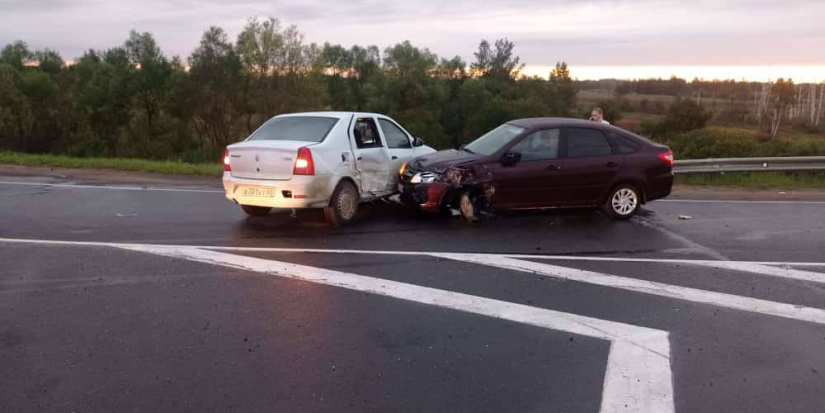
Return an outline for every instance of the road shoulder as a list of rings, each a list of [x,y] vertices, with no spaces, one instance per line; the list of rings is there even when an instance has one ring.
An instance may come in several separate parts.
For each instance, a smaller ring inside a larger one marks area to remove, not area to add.
[[[163,186],[221,186],[220,178],[207,176],[168,175],[157,173],[124,171],[108,169],[40,167],[0,164],[0,176],[33,177],[47,177],[69,182],[87,182]],[[782,189],[760,189],[719,186],[699,186],[678,184],[673,186],[673,192],[669,199],[728,200],[825,201],[825,189],[812,188]]]

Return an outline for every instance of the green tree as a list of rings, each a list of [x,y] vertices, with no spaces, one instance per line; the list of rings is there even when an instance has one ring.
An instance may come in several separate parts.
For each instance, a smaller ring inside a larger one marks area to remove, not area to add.
[[[568,67],[566,62],[557,62],[555,68],[551,71],[549,79],[559,103],[557,106],[557,115],[569,116],[572,110],[576,105],[577,90],[573,84]]]
[[[624,81],[619,83],[615,90],[615,95],[618,97],[623,97],[633,92],[633,82]]]
[[[320,51],[317,45],[304,43],[305,35],[298,30],[297,26],[293,25],[288,27],[283,31],[284,45],[280,60],[280,69],[283,74],[279,79],[278,89],[282,97],[277,108],[278,113],[314,110],[320,110],[325,108],[329,97],[327,92],[325,80],[317,69],[316,61],[320,58]]]
[[[220,27],[212,26],[203,35],[199,45],[189,58],[190,71],[189,80],[190,91],[194,105],[194,126],[199,136],[207,139],[216,155],[228,144],[233,142],[238,138],[234,122],[237,113],[238,91],[241,75],[241,64],[232,44],[228,40],[226,33]]]
[[[131,76],[134,96],[139,109],[144,119],[143,126],[136,131],[133,138],[140,146],[151,146],[153,142],[163,131],[158,128],[157,119],[160,115],[161,105],[168,89],[172,71],[171,65],[167,58],[162,54],[153,36],[147,32],[140,33],[132,30],[123,47],[128,57],[130,67],[133,72]]]
[[[269,18],[262,21],[253,18],[248,21],[244,29],[239,35],[237,41],[237,52],[243,68],[242,86],[240,91],[239,110],[244,113],[246,130],[248,134],[254,130],[258,122],[253,122],[255,114],[259,112],[265,117],[271,117],[276,111],[275,101],[279,99],[276,93],[277,79],[281,71],[280,61],[284,46],[284,38],[281,32],[280,23],[277,19]]]
[[[50,75],[40,70],[25,70],[17,87],[27,100],[31,115],[28,120],[29,124],[23,128],[28,132],[21,136],[21,149],[26,152],[48,152],[61,133],[55,129],[60,125],[55,125],[53,113],[56,109],[55,104],[57,96],[58,87]]]
[[[484,77],[488,77],[500,80],[509,80],[517,78],[524,67],[520,62],[520,58],[514,55],[515,44],[506,38],[496,40],[495,44],[493,49],[487,40],[482,40],[479,46],[478,51],[474,53],[476,60],[471,66],[472,72],[476,75]]]
[[[0,53],[0,63],[4,63],[9,65],[16,69],[22,69],[26,61],[30,60],[32,57],[32,53],[25,42],[19,40],[5,46]]]
[[[447,102],[448,91],[444,84],[435,76],[438,60],[437,56],[428,50],[416,47],[409,42],[409,40],[385,49],[383,61],[384,76],[375,76],[365,87],[367,94],[368,110],[386,113],[401,122],[413,134],[424,138],[436,146],[445,147],[449,145],[449,141],[440,122],[442,107]]]
[[[469,79],[467,71],[467,65],[458,55],[449,60],[442,58],[436,70],[437,76],[442,83],[446,83],[447,93],[446,100],[442,106],[441,117],[440,122],[444,130],[444,134],[450,139],[449,146],[457,149],[462,144],[462,134],[464,127],[464,115],[461,104],[461,95],[462,85]]]
[[[73,133],[68,150],[71,155],[92,156],[118,156],[119,139],[124,129],[131,119],[132,97],[128,62],[112,57],[120,55],[121,51],[107,52],[109,59],[102,59],[95,51],[87,51],[71,68],[73,83],[72,93],[75,99],[75,109],[79,123],[77,130]],[[115,65],[121,62],[121,68]]]
[[[352,58],[348,50],[339,44],[333,45],[326,41],[322,50],[321,56],[324,67],[330,70],[332,76],[347,76],[353,67]]]
[[[792,79],[786,80],[780,77],[773,86],[771,105],[773,111],[771,115],[771,136],[775,137],[778,133],[782,118],[785,116],[785,113],[790,105],[794,103],[794,84]]]
[[[32,54],[32,59],[37,61],[39,69],[53,76],[59,74],[61,70],[65,67],[65,63],[61,56],[56,51],[49,49],[44,49],[44,50],[36,52]]]
[[[29,132],[31,115],[26,97],[22,94],[18,88],[20,74],[15,67],[7,63],[0,63],[0,148],[14,150],[22,150],[23,145],[21,141]]]
[[[663,119],[657,123],[643,125],[642,133],[661,140],[667,140],[679,135],[690,131],[704,128],[712,116],[712,112],[706,109],[701,105],[691,99],[677,98],[671,105],[667,111]]]

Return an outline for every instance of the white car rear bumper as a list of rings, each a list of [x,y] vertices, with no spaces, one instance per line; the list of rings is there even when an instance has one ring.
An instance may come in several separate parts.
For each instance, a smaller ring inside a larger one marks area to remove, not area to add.
[[[320,208],[328,206],[333,191],[337,182],[334,176],[294,176],[288,180],[267,180],[245,179],[233,177],[230,172],[223,172],[223,185],[227,199],[241,205],[245,205],[278,208]],[[253,187],[260,188],[274,189],[274,196],[244,196],[244,189]]]

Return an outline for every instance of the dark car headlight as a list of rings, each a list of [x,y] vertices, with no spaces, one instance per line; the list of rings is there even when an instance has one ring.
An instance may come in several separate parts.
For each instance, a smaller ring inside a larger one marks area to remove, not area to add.
[[[417,184],[421,183],[426,184],[434,182],[440,175],[432,172],[419,172],[412,177],[410,181],[411,184]]]

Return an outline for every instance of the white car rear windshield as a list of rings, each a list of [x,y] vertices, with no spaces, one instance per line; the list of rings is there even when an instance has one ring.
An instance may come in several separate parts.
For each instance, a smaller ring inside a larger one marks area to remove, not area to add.
[[[304,116],[293,116],[287,117],[274,118],[267,122],[250,136],[247,140],[267,140],[319,142],[323,141],[334,125],[338,122],[339,118]]]

